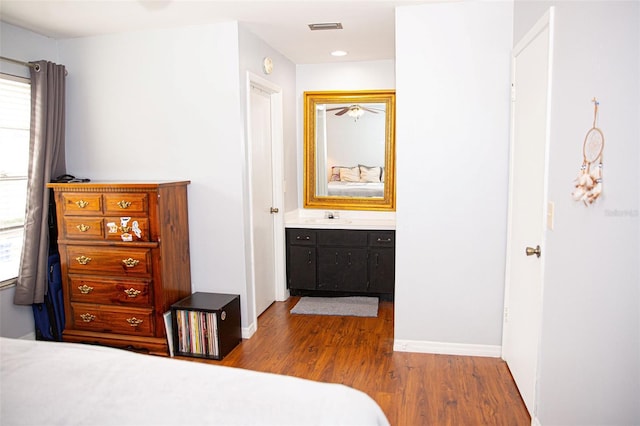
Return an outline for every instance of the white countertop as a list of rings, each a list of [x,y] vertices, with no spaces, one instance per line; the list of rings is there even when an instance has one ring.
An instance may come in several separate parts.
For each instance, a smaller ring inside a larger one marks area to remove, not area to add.
[[[375,230],[395,230],[395,212],[346,211],[315,210],[303,209],[299,209],[285,213],[285,228],[292,228],[333,229],[352,229]],[[334,215],[333,219],[326,218],[329,211]]]

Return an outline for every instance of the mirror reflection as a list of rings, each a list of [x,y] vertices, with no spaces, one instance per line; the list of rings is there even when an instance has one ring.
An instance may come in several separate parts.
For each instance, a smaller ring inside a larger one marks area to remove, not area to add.
[[[318,175],[316,191],[316,195],[325,196],[384,197],[385,127],[386,109],[384,104],[365,103],[361,104],[316,104],[316,152],[325,154],[316,156],[316,170]]]
[[[359,92],[305,92],[305,207],[374,210],[395,210],[394,171],[394,103],[395,93],[391,91],[363,91]]]

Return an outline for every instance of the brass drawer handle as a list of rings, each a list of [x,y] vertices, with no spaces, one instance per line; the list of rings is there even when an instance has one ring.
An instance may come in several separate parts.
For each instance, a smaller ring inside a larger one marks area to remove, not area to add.
[[[77,262],[82,265],[86,265],[93,259],[91,258],[83,255],[76,258]]]
[[[130,298],[136,298],[141,292],[142,291],[132,288],[128,289],[123,291],[127,294],[127,296]]]
[[[136,327],[143,322],[143,320],[133,317],[131,318],[127,318],[126,320],[132,327]]]
[[[85,283],[84,285],[80,286],[78,286],[78,290],[83,294],[88,294],[95,288],[86,285]]]
[[[85,201],[81,199],[81,200],[76,201],[75,204],[80,208],[84,208],[88,206],[89,204],[89,202]]]
[[[121,209],[125,209],[131,206],[131,202],[123,200],[122,200],[117,203],[117,204]]]
[[[85,232],[89,230],[90,228],[90,226],[84,224],[81,224],[76,226],[76,228],[81,232]]]
[[[91,322],[96,319],[95,315],[93,315],[89,313],[83,313],[85,314],[80,314],[81,319],[85,322],[87,323]]]
[[[122,262],[126,267],[131,268],[132,268],[138,265],[140,261],[132,258],[130,257],[131,258],[123,259]]]

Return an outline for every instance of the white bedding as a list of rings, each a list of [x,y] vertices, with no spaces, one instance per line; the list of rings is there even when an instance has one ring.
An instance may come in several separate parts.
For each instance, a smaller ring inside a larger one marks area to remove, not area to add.
[[[292,377],[141,354],[104,347],[67,343],[32,341],[0,338],[0,425],[274,425],[388,425],[388,421],[379,406],[365,393],[342,385],[316,382]]]
[[[332,181],[328,183],[328,196],[344,196],[367,197],[384,197],[384,182],[354,182]]]

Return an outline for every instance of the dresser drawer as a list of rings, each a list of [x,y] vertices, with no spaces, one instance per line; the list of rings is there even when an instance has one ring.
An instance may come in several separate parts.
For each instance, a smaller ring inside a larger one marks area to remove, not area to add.
[[[66,250],[68,270],[69,273],[95,273],[114,274],[120,276],[146,276],[150,275],[152,269],[151,260],[151,250],[144,248],[127,248],[113,247],[79,246],[67,246]]]
[[[148,193],[110,193],[108,194],[104,194],[105,214],[127,215],[135,213],[148,213]]]
[[[149,336],[153,335],[153,309],[135,308],[75,303],[71,303],[71,307],[74,329],[134,335]]]
[[[92,278],[84,278],[69,276],[70,290],[70,300],[74,302],[93,303],[108,304],[147,305],[151,305],[150,284],[146,281],[135,281],[115,280]]]
[[[304,229],[291,228],[286,230],[287,236],[287,240],[288,244],[297,245],[316,245],[316,231],[312,230]]]
[[[369,246],[374,247],[395,247],[395,231],[377,231],[375,232],[369,232]]]
[[[366,246],[368,231],[360,230],[318,230],[318,245],[329,246]]]
[[[62,201],[62,209],[65,214],[76,215],[98,215],[102,213],[102,195],[98,193],[73,193],[62,193],[60,197]]]
[[[63,226],[63,232],[65,237],[71,239],[104,239],[103,224],[102,218],[98,217],[88,217],[66,216],[62,218]]]
[[[104,221],[105,225],[105,232],[108,240],[126,241],[150,241],[149,230],[149,219],[145,216],[122,216],[120,217],[105,217]]]

